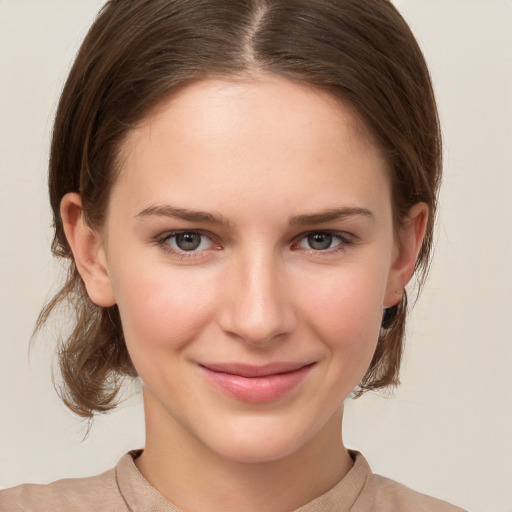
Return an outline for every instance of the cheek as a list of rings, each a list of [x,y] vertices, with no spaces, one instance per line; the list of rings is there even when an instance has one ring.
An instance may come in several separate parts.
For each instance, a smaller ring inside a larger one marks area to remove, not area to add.
[[[143,272],[120,272],[114,279],[114,294],[117,300],[126,341],[131,356],[136,366],[136,360],[147,358],[155,359],[161,351],[174,350],[178,351],[190,341],[201,330],[211,317],[214,300],[212,288],[205,284],[206,277],[200,272],[187,272],[186,268],[178,269],[162,266],[146,268]]]
[[[381,323],[386,280],[384,272],[378,267],[365,266],[361,265],[336,271],[312,282],[304,282],[301,293],[305,307],[304,312],[310,320],[309,324],[316,330],[316,334],[324,340],[331,350],[342,351],[346,354],[350,353],[352,357],[366,359],[373,354],[377,341]]]

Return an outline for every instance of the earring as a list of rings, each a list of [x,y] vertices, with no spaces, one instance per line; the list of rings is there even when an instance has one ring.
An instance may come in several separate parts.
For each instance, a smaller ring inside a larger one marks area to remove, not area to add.
[[[389,328],[391,324],[395,314],[395,307],[390,307],[388,308],[384,308],[381,323],[381,329],[385,329]]]

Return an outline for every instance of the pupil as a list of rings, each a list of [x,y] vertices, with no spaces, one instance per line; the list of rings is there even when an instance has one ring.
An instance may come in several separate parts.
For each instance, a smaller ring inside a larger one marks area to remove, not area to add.
[[[332,241],[332,235],[328,234],[316,233],[318,234],[312,234],[308,236],[308,242],[311,248],[317,250],[324,250],[328,249],[331,245]]]
[[[178,247],[182,250],[187,251],[191,251],[196,249],[200,246],[201,239],[199,235],[195,233],[181,233],[176,235],[176,243]]]

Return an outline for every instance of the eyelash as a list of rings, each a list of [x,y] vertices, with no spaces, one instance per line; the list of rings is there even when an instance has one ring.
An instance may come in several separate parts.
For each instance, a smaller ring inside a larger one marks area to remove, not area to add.
[[[332,241],[338,240],[339,244],[331,248],[323,249],[303,248],[309,253],[316,255],[330,255],[345,250],[349,245],[353,244],[354,240],[352,236],[345,232],[322,230],[317,231],[312,231],[301,234],[292,245],[292,250],[299,250],[298,246],[302,241],[311,236],[319,235],[332,237]]]
[[[339,244],[333,247],[322,250],[309,249],[305,248],[306,251],[315,255],[330,255],[344,250],[349,246],[353,244],[354,240],[352,236],[345,232],[325,230],[309,231],[299,235],[292,244],[292,250],[300,250],[299,245],[306,238],[313,235],[323,235],[331,236],[333,240],[337,240]],[[181,234],[189,234],[198,235],[206,239],[214,245],[215,243],[211,236],[199,230],[180,230],[166,233],[155,239],[155,243],[166,252],[181,259],[194,258],[202,257],[201,253],[208,249],[187,251],[183,250],[177,250],[170,246],[169,241]],[[219,243],[216,248],[220,248]]]
[[[191,234],[198,235],[214,244],[215,243],[211,236],[201,231],[197,230],[180,230],[176,231],[168,232],[159,237],[155,240],[156,244],[162,248],[166,252],[172,255],[181,259],[194,258],[199,258],[202,251],[193,250],[191,251],[187,251],[174,249],[169,243],[170,240],[176,237],[181,234]]]

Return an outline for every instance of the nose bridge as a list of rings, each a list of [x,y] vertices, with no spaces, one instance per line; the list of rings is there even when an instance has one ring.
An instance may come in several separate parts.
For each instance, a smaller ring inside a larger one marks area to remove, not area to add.
[[[239,257],[231,269],[229,276],[228,295],[222,316],[222,326],[225,331],[235,335],[250,344],[266,344],[278,337],[290,332],[293,328],[293,316],[285,284],[285,276],[278,258],[269,248],[265,249],[260,248],[256,250],[248,251]]]

